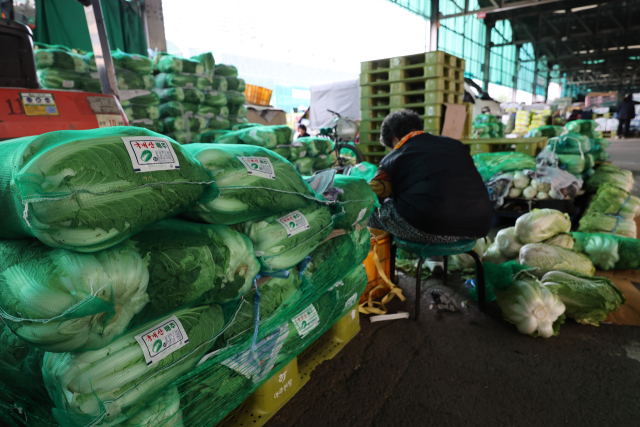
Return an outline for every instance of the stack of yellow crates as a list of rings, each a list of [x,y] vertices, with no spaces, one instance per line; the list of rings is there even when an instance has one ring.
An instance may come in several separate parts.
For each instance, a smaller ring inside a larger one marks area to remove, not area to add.
[[[462,104],[463,94],[465,60],[441,51],[433,51],[414,55],[364,62],[361,65],[360,83],[361,91],[360,149],[367,162],[378,164],[388,150],[379,143],[381,123],[390,112],[404,109],[410,109],[416,111],[424,121],[424,130],[436,135],[440,135],[443,112],[443,103]]]

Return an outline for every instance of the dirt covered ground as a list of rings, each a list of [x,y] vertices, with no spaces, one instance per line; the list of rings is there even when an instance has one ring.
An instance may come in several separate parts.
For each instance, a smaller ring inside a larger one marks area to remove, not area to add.
[[[480,313],[476,303],[469,299],[460,276],[450,277],[448,289],[437,279],[424,280],[422,288],[420,321],[400,320],[371,324],[367,316],[361,316],[362,331],[335,358],[320,365],[304,388],[268,422],[267,427],[312,427],[351,426],[355,427],[418,426],[456,427],[463,426],[515,426],[522,427],[561,426],[608,426],[625,427],[640,426],[640,328],[614,325],[584,326],[569,320],[562,326],[559,337],[547,339],[533,338],[518,333],[514,326],[502,320],[498,305],[489,305],[489,313]],[[615,163],[640,175],[640,140],[615,141],[609,150]],[[463,300],[470,304],[456,312],[429,310],[433,289],[449,292],[460,306]],[[390,304],[390,312],[413,311],[415,278],[402,278],[400,284],[408,301]],[[640,195],[640,185],[636,184],[636,193]]]

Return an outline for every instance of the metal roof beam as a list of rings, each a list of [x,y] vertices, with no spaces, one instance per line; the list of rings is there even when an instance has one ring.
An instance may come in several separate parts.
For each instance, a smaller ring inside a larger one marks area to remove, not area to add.
[[[499,47],[511,45],[519,45],[527,43],[537,44],[542,43],[558,42],[558,35],[542,37],[538,40],[527,30],[525,30],[523,26],[523,30],[530,38],[526,39],[516,40],[507,43],[493,44],[492,47]],[[564,41],[571,39],[583,39],[587,37],[593,36],[593,34],[589,32],[583,32],[581,33],[573,33],[568,36],[563,37]],[[607,29],[598,31],[597,36],[609,34],[614,34],[625,33],[624,29]],[[629,28],[629,32],[640,30],[640,24]]]

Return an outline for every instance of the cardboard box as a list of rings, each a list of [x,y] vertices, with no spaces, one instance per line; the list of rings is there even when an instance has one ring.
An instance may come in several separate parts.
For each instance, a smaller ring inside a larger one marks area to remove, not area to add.
[[[255,123],[265,125],[287,125],[287,120],[285,111],[268,106],[263,106],[252,104],[246,104],[247,112],[246,119],[251,123]]]
[[[465,105],[451,104],[444,104],[444,118],[441,135],[444,136],[459,140],[463,139],[463,136],[467,114],[467,110]]]

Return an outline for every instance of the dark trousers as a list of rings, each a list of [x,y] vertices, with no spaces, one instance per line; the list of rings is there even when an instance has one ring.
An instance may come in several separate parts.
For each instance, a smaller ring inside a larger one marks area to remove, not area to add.
[[[630,123],[631,119],[619,119],[619,125],[617,133],[618,137],[619,136],[627,137],[629,133]]]

